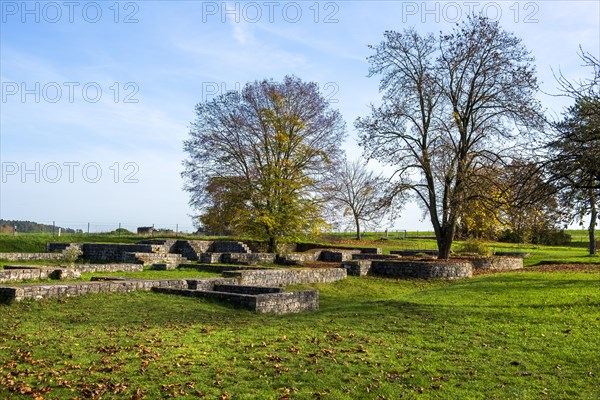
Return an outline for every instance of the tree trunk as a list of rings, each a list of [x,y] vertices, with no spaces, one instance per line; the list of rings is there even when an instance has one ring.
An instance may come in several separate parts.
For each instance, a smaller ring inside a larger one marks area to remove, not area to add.
[[[278,242],[277,238],[273,237],[270,237],[268,243],[268,252],[271,253],[277,253],[278,243]]]
[[[437,241],[438,243],[438,249],[439,253],[438,255],[438,259],[448,259],[450,255],[451,246],[452,246],[454,230],[446,228],[441,229],[441,234]]]
[[[356,240],[359,241],[361,240],[361,236],[360,223],[358,219],[358,218],[355,217],[356,231]]]
[[[596,224],[598,213],[596,206],[594,194],[590,194],[590,204],[591,214],[590,223],[588,229],[590,243],[589,244],[589,251],[590,255],[596,255],[596,245],[595,234]]]

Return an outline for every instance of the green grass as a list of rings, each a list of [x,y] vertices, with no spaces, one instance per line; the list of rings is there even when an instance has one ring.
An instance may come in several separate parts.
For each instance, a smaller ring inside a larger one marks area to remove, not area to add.
[[[94,295],[58,300],[31,301],[0,307],[0,398],[32,398],[36,393],[48,398],[100,397],[105,398],[158,398],[185,396],[212,399],[317,399],[435,398],[444,399],[597,399],[600,395],[600,344],[598,340],[600,295],[598,273],[534,273],[493,274],[455,282],[353,278],[327,285],[310,285],[320,290],[320,311],[285,316],[261,315],[209,301],[143,292],[124,294]]]

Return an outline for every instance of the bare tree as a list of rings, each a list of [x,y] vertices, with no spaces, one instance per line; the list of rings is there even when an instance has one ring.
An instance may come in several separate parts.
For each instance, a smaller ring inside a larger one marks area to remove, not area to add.
[[[338,170],[334,171],[334,175],[329,178],[328,190],[332,206],[341,213],[342,217],[351,219],[356,231],[356,241],[361,239],[361,227],[376,226],[384,217],[389,207],[383,200],[386,185],[386,181],[381,174],[377,175],[372,171],[368,169],[366,162],[359,160],[350,161],[345,159]]]
[[[563,75],[560,68],[558,74],[553,74],[559,86],[558,88],[560,92],[559,96],[564,96],[572,98],[577,102],[588,102],[595,103],[591,100],[597,99],[600,92],[600,60],[592,54],[583,50],[580,45],[578,55],[582,62],[582,66],[592,68],[592,76],[587,78],[572,81]],[[600,104],[589,104],[590,109],[589,111],[597,115],[600,114]]]
[[[315,83],[306,83],[295,77],[285,77],[282,83],[267,80],[248,83],[240,93],[230,92],[198,105],[196,109],[197,119],[192,125],[189,139],[184,142],[184,147],[189,156],[185,163],[186,190],[191,194],[191,204],[206,216],[219,205],[214,203],[225,201],[233,219],[227,226],[236,232],[269,241],[270,251],[276,252],[279,239],[291,240],[310,233],[326,222],[321,217],[318,186],[321,174],[342,158],[339,144],[345,136],[345,125],[339,112],[331,109]],[[220,192],[215,190],[214,183],[229,181]]]
[[[437,39],[432,35],[421,36],[413,30],[406,30],[402,33],[387,31],[383,42],[373,48],[375,54],[369,57],[370,76],[381,75],[380,89],[383,93],[382,106],[371,108],[371,116],[356,120],[356,126],[361,133],[361,143],[367,156],[395,167],[396,189],[392,194],[410,189],[427,210],[436,235],[440,258],[448,258],[458,220],[463,207],[470,199],[470,193],[481,194],[470,187],[486,176],[479,171],[504,163],[516,149],[523,132],[532,127],[540,127],[542,121],[539,105],[534,96],[538,86],[530,54],[515,36],[500,29],[499,24],[483,17],[471,16],[448,34],[442,34]]]

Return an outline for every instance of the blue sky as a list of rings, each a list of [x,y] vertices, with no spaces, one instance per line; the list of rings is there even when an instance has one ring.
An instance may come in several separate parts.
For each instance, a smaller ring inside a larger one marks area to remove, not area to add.
[[[0,78],[2,85],[0,120],[2,176],[0,182],[0,218],[32,220],[85,229],[89,221],[92,230],[112,230],[120,223],[129,229],[145,225],[192,230],[187,194],[182,191],[182,142],[187,136],[197,103],[228,90],[235,90],[249,81],[266,78],[280,79],[288,73],[316,83],[347,120],[348,138],[342,145],[351,158],[360,156],[352,121],[368,113],[368,103],[379,101],[377,78],[367,78],[369,45],[381,42],[384,30],[400,30],[413,26],[422,33],[445,30],[471,10],[499,19],[502,27],[517,34],[535,57],[542,90],[556,93],[552,67],[573,80],[590,76],[577,57],[578,45],[597,56],[600,52],[600,9],[598,1],[537,1],[451,2],[371,1],[303,2],[273,1],[241,2],[199,1],[43,2],[1,1]],[[424,230],[430,227],[417,206],[409,204],[395,225],[398,229]],[[569,101],[541,94],[540,99],[551,114],[558,114]]]

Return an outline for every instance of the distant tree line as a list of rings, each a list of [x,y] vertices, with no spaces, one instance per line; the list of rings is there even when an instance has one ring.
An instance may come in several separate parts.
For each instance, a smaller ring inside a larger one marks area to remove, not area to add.
[[[17,233],[52,233],[54,228],[54,232],[58,232],[60,228],[62,233],[78,234],[84,232],[80,229],[75,229],[67,228],[45,224],[41,224],[36,222],[29,221],[13,220],[6,220],[0,219],[0,231],[7,233],[13,233],[16,226]]]

